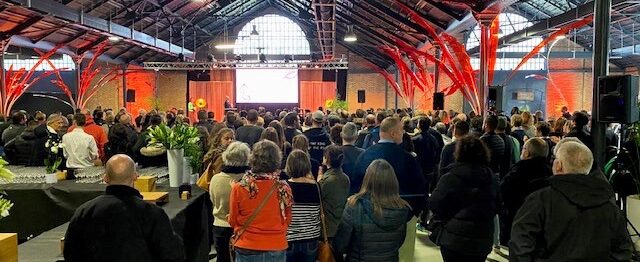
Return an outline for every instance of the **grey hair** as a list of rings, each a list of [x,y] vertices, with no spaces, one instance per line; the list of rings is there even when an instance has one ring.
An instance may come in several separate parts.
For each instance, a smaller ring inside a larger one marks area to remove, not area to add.
[[[278,146],[273,142],[269,140],[263,140],[254,144],[252,153],[251,153],[249,162],[253,173],[268,173],[273,172],[279,169],[281,165],[282,159],[282,154]]]
[[[562,139],[555,145],[553,155],[557,157],[558,151],[558,150],[561,146],[563,144],[567,142],[572,142],[583,143],[576,137],[566,137]]]
[[[590,149],[585,145],[581,143],[570,141],[562,144],[556,151],[556,161],[562,162],[563,172],[567,174],[580,174],[587,175],[590,171],[593,164],[593,155]]]
[[[242,166],[249,166],[249,160],[250,150],[246,143],[241,142],[237,141],[230,144],[222,154],[222,158],[224,166],[231,166],[235,167]]]

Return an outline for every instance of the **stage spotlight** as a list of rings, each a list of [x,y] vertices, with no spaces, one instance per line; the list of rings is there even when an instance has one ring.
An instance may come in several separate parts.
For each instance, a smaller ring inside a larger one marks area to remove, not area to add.
[[[242,61],[242,56],[240,55],[235,55],[235,60],[238,61]]]
[[[209,62],[217,62],[217,60],[213,54],[209,54],[207,57]]]
[[[290,63],[292,59],[291,55],[285,55],[284,62],[285,63]]]
[[[266,57],[264,54],[260,54],[259,57],[260,64],[261,63],[265,63],[267,62]]]
[[[183,54],[181,53],[179,54],[178,55],[178,61],[181,62],[185,62],[185,58]]]

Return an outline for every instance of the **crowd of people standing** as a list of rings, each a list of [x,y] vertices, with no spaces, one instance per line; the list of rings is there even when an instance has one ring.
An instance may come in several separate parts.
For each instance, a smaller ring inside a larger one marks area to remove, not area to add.
[[[130,185],[135,176],[134,161],[141,165],[166,165],[166,156],[146,156],[143,152],[148,140],[148,128],[160,125],[194,125],[200,132],[204,153],[201,170],[206,177],[211,203],[212,228],[218,261],[257,261],[315,261],[321,239],[328,239],[337,261],[412,261],[417,229],[430,231],[432,241],[439,246],[445,261],[484,261],[490,252],[507,253],[510,261],[628,261],[632,253],[623,215],[612,201],[613,191],[593,161],[593,143],[589,133],[590,117],[587,112],[564,113],[562,117],[543,119],[541,113],[520,112],[516,107],[509,114],[495,112],[482,116],[451,111],[415,112],[409,109],[391,110],[323,111],[279,110],[272,112],[259,108],[240,112],[228,111],[221,122],[215,122],[213,112],[199,111],[193,124],[182,110],[140,112],[135,118],[124,109],[115,114],[110,110],[81,111],[71,117],[73,126],[64,115],[36,113],[33,118],[16,111],[8,124],[1,125],[5,154],[12,164],[41,165],[38,152],[53,135],[62,137],[67,168],[79,168],[107,163],[107,195],[136,198],[136,193],[122,191],[122,185]],[[102,216],[119,216],[112,214],[87,214],[89,206],[101,204],[96,200],[83,205],[72,219],[67,236],[73,247],[80,248],[84,241],[112,241],[108,236],[118,233],[100,231],[86,221]],[[159,260],[180,261],[182,247],[174,247],[175,252],[152,252],[148,242],[149,256]],[[88,240],[74,233],[84,229],[108,237]],[[91,254],[65,249],[65,256],[72,262]],[[127,237],[144,239],[149,232],[144,230]],[[102,255],[119,260],[129,254],[116,253]],[[166,218],[156,214],[161,225]]]

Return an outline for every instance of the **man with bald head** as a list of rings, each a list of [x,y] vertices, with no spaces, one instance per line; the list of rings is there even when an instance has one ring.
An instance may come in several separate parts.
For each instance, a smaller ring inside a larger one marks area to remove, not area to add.
[[[410,205],[414,216],[407,224],[407,236],[403,245],[400,250],[400,261],[412,261],[415,241],[415,234],[417,217],[424,208],[426,204],[427,185],[420,166],[415,157],[403,149],[400,145],[403,141],[404,131],[402,121],[394,117],[390,117],[382,120],[379,129],[379,141],[375,144],[369,147],[359,156],[354,169],[354,179],[350,183],[355,183],[356,188],[360,188],[367,168],[374,160],[383,159],[387,161],[393,168],[399,184],[399,191],[400,197],[407,201]]]
[[[555,151],[556,155],[552,168],[554,176],[548,179],[550,186],[535,192],[528,196],[516,215],[512,228],[510,246],[510,261],[631,261],[631,242],[626,227],[626,221],[620,210],[612,200],[614,196],[612,188],[606,181],[589,175],[593,161],[592,153],[587,146],[578,142],[570,141],[557,144]]]
[[[108,184],[105,194],[83,204],[75,212],[69,224],[65,238],[64,257],[67,262],[83,261],[184,261],[184,251],[182,241],[174,232],[171,224],[164,210],[153,204],[143,201],[142,196],[133,186],[137,176],[135,165],[132,159],[126,155],[119,154],[112,157],[106,162],[106,173],[103,180]]]

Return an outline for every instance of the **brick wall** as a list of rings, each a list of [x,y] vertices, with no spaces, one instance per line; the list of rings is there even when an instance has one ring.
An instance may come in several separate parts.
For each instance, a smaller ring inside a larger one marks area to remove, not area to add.
[[[186,100],[187,76],[186,72],[178,71],[161,71],[158,76],[157,93],[161,109],[164,110],[170,109],[174,107],[186,109]]]

